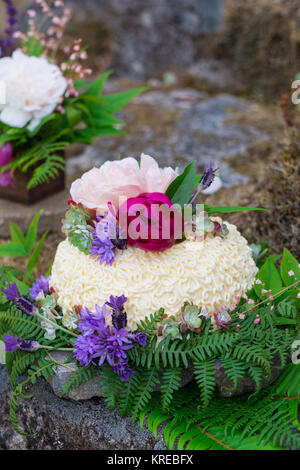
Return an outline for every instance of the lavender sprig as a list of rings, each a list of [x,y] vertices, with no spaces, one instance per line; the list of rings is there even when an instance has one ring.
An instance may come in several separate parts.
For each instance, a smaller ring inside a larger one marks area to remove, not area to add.
[[[18,22],[17,18],[18,12],[14,5],[13,0],[2,0],[6,5],[6,11],[7,17],[6,22],[8,23],[8,27],[6,27],[4,31],[6,36],[2,41],[0,47],[0,56],[6,56],[10,55],[11,50],[14,45],[13,36],[16,31],[15,27]]]

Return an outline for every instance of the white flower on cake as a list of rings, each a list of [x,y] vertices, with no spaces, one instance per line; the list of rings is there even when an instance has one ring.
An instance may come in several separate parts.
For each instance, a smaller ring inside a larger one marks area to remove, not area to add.
[[[117,255],[113,266],[101,265],[75,247],[67,240],[62,242],[58,247],[52,271],[51,285],[57,292],[59,305],[66,311],[72,311],[74,306],[79,305],[87,307],[93,311],[96,304],[102,305],[110,295],[120,295],[125,294],[128,299],[126,306],[129,328],[135,328],[136,323],[163,307],[167,315],[175,315],[179,320],[181,307],[186,300],[198,306],[202,306],[212,315],[219,311],[220,307],[228,307],[236,302],[236,297],[240,297],[252,287],[258,270],[253,260],[250,247],[234,225],[227,223],[229,233],[225,238],[209,236],[203,242],[184,241],[163,252],[148,252],[135,247],[130,247]]]
[[[11,57],[5,57],[0,59],[0,79],[6,83],[6,104],[0,106],[1,112],[0,117],[0,121],[12,127],[22,128],[29,122],[28,128],[31,132],[39,125],[42,119],[52,113],[59,103],[67,87],[67,82],[58,66],[50,63],[44,57],[29,57],[20,50],[16,50]]]
[[[135,197],[144,192],[159,192],[164,193],[170,184],[178,175],[171,167],[160,169],[156,161],[149,155],[141,154],[140,165],[136,159],[130,157],[120,160],[106,162],[99,168],[94,168],[84,174],[81,178],[74,181],[70,191],[72,199],[90,209],[97,209],[99,215],[107,210],[107,203],[110,202],[116,207],[118,207],[120,197]]]

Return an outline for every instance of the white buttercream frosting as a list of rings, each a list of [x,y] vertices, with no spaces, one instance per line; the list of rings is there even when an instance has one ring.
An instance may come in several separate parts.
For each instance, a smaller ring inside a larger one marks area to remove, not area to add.
[[[226,238],[209,236],[205,241],[186,240],[163,252],[148,252],[135,247],[129,247],[123,251],[117,250],[114,264],[110,266],[97,262],[77,249],[67,239],[59,244],[53,266],[51,284],[58,294],[58,302],[65,312],[70,312],[77,304],[94,310],[95,304],[103,305],[111,295],[125,294],[128,300],[125,305],[130,328],[135,328],[136,323],[163,307],[167,315],[174,315],[179,318],[181,308],[185,300],[206,308],[212,316],[222,307],[229,307],[237,302],[236,298],[246,293],[253,285],[257,269],[253,260],[250,248],[235,226],[226,222],[229,232]]]

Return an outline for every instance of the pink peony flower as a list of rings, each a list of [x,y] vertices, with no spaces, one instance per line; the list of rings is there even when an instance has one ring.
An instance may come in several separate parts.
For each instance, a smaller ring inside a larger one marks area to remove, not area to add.
[[[152,251],[163,251],[173,246],[176,239],[181,238],[184,224],[181,214],[173,205],[173,204],[166,194],[155,192],[153,193],[142,193],[137,197],[129,198],[121,207],[118,213],[118,218],[120,227],[127,235],[127,240],[129,245],[138,247],[145,250]]]
[[[142,153],[141,158],[140,167],[136,159],[130,157],[122,160],[110,161],[105,162],[100,168],[94,168],[86,173],[79,179],[73,182],[70,190],[72,199],[90,209],[97,209],[98,214],[103,214],[107,209],[107,203],[110,201],[115,208],[119,208],[120,197],[127,198],[135,197],[144,192],[157,192],[164,193],[169,185],[178,176],[171,167],[160,169],[155,159]]]
[[[13,156],[13,151],[10,142],[6,142],[0,149],[0,168],[12,162]],[[15,183],[10,171],[11,170],[8,170],[0,174],[0,186],[4,187],[9,186],[9,185],[14,187]]]

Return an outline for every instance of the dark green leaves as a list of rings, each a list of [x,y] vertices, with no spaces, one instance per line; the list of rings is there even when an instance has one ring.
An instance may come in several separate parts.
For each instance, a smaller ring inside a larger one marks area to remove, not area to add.
[[[300,267],[298,262],[290,252],[285,248],[284,248],[282,260],[281,264],[280,269],[281,276],[286,287],[294,283],[298,280],[300,280]],[[291,273],[293,272],[294,274]]]
[[[177,177],[169,186],[167,189],[166,194],[174,204],[178,204],[182,206],[182,207],[189,202],[192,194],[195,187],[196,177],[196,166],[195,162],[191,162],[185,169],[182,174]]]
[[[267,209],[262,208],[258,208],[239,206],[213,206],[205,205],[205,209],[208,213],[209,214],[207,215],[232,213],[244,211],[267,211]]]
[[[254,288],[256,293],[260,298],[265,299],[269,295],[273,295],[281,290],[282,290],[283,286],[280,274],[276,267],[272,257],[269,257],[263,265],[259,271],[257,276],[260,281],[264,284],[255,284]],[[267,290],[271,290],[272,292],[268,294],[262,293],[263,289]]]
[[[48,232],[45,233],[37,243],[38,229],[38,225],[42,211],[40,211],[33,217],[25,237],[20,228],[14,223],[9,224],[11,236],[11,241],[0,245],[0,256],[13,258],[20,257],[28,257],[24,281],[28,281],[39,260],[42,248]],[[11,270],[7,269],[7,276],[11,276]],[[15,280],[11,281],[15,283]]]

